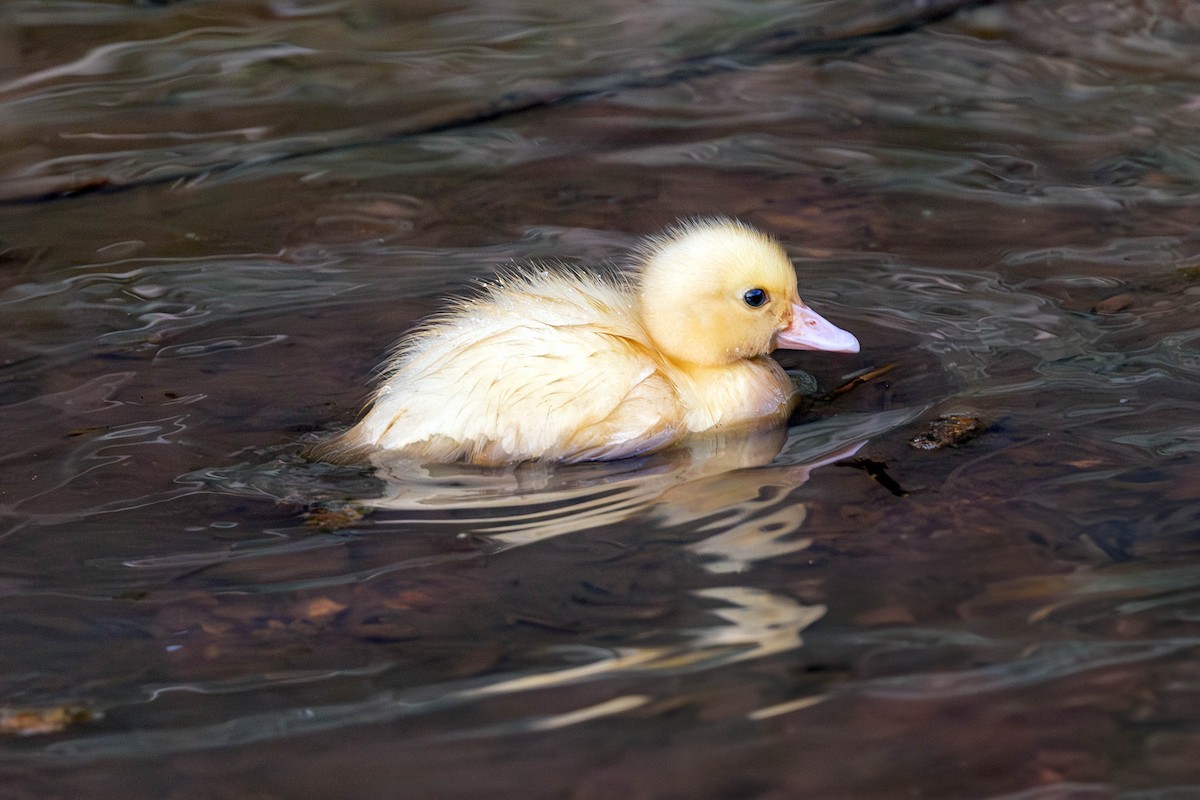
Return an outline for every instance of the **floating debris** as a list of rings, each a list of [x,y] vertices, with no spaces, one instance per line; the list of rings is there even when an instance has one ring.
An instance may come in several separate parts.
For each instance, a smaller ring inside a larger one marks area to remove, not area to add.
[[[926,431],[910,440],[909,444],[916,449],[935,450],[947,447],[956,447],[968,441],[984,431],[986,427],[978,417],[955,414],[947,414],[930,423]]]
[[[854,377],[829,393],[828,398],[832,399],[840,396],[863,384],[867,383],[892,371],[897,365],[895,362],[881,367],[871,369]]]
[[[304,522],[305,526],[316,528],[326,532],[347,527],[362,519],[364,515],[362,510],[351,504],[314,506],[306,512]]]
[[[22,709],[0,708],[0,734],[27,736],[58,733],[70,726],[93,721],[102,716],[97,712],[80,706],[63,705],[46,708],[28,708]]]
[[[1118,313],[1132,307],[1137,302],[1137,298],[1133,295],[1128,293],[1123,293],[1108,297],[1098,302],[1093,308],[1093,312],[1100,315],[1110,315]]]

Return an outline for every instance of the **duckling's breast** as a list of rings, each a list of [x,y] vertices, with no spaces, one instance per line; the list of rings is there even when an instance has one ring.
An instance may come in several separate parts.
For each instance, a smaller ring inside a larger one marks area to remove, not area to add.
[[[771,358],[759,357],[722,366],[679,370],[675,380],[685,412],[685,423],[688,430],[695,433],[739,426],[767,426],[781,423],[791,413],[799,399],[798,393],[782,367]]]

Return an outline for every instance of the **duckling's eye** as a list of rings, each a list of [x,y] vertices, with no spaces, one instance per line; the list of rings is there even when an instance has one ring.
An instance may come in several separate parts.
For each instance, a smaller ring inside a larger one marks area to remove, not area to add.
[[[754,309],[762,306],[768,301],[768,295],[766,291],[760,288],[753,288],[746,291],[743,295],[743,299],[746,304]]]

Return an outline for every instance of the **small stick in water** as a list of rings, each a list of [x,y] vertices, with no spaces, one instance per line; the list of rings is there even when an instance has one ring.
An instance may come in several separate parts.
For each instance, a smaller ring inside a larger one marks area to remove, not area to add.
[[[897,363],[893,363],[870,370],[855,377],[828,393],[827,398],[831,400],[845,394],[863,384],[871,381],[888,373],[897,367]]]

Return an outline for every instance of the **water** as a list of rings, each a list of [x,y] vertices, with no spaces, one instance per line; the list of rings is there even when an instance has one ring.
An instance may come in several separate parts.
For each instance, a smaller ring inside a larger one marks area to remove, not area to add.
[[[238,3],[113,4],[27,0],[0,8],[0,320],[0,633],[0,796],[18,798],[450,797],[1197,798],[1200,572],[1197,563],[1198,404],[1200,17],[1193,3],[1001,2],[931,21],[917,7],[891,3],[536,4]],[[386,347],[415,321],[501,264],[541,259],[618,264],[637,238],[685,216],[733,214],[779,236],[796,260],[806,299],[864,343],[858,356],[782,355],[831,390],[870,367],[893,370],[834,399],[810,402],[779,436],[613,464],[506,471],[349,469],[304,460],[306,444],[352,421]],[[956,448],[920,452],[907,443],[940,413],[978,415],[988,431]],[[770,53],[769,42],[878,33],[849,43]],[[882,461],[903,497],[844,459]],[[522,113],[482,118],[503,97],[537,101]]]

